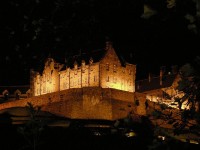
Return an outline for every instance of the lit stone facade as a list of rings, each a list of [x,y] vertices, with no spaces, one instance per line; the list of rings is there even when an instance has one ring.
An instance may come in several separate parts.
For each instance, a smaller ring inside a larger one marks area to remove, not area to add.
[[[135,83],[136,65],[121,62],[110,42],[107,42],[104,56],[99,60],[95,63],[92,57],[88,60],[82,60],[80,65],[75,61],[74,61],[73,67],[67,67],[62,64],[55,62],[55,60],[51,58],[47,58],[43,72],[41,74],[32,70],[31,73],[31,86],[32,96],[36,96],[54,92],[62,91],[63,90],[75,88],[92,87],[110,88],[130,92],[135,92]]]
[[[173,96],[176,92],[174,88],[177,86],[178,79],[175,71],[173,74],[167,75],[161,69],[159,78],[150,76],[148,79],[135,82],[136,70],[136,65],[130,64],[120,59],[117,54],[111,43],[107,41],[105,49],[98,51],[89,55],[73,58],[72,62],[69,58],[71,63],[65,64],[57,63],[53,58],[48,58],[45,62],[43,71],[41,73],[31,70],[30,79],[30,89],[27,98],[22,99],[21,97],[17,97],[14,101],[10,101],[0,104],[0,110],[15,107],[22,107],[26,106],[28,101],[35,106],[41,106],[42,110],[61,116],[76,119],[97,119],[114,120],[126,117],[129,114],[147,115],[150,109],[147,106],[147,102],[154,107],[156,103],[162,103],[171,104],[172,99],[166,97],[167,94]],[[5,98],[6,94],[3,94]]]

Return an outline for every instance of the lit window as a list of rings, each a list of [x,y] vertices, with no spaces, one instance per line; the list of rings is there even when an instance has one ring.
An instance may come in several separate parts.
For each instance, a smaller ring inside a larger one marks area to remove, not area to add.
[[[129,73],[130,76],[132,72],[130,68]]]
[[[96,80],[96,76],[94,76],[94,83]]]
[[[108,75],[106,81],[109,82],[109,77]]]
[[[117,72],[116,71],[117,66],[115,65],[113,65],[113,72]]]
[[[106,64],[106,70],[109,71],[109,64]]]

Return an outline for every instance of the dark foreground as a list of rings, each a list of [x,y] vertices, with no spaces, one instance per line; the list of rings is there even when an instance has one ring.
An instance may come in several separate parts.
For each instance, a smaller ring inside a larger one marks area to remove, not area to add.
[[[177,141],[172,140],[155,142],[155,139],[149,139],[144,135],[140,136],[140,135],[132,137],[128,137],[120,133],[112,133],[110,129],[105,129],[83,128],[50,127],[46,126],[41,132],[37,138],[35,145],[36,145],[35,150],[69,150],[76,149],[81,150],[85,149],[90,150],[113,150],[117,149],[126,150],[140,149],[138,150],[147,149],[166,149],[171,150],[180,149],[184,150],[189,149],[199,149],[199,145],[185,143]],[[0,126],[0,150],[29,150],[33,149],[33,145],[27,145],[34,140],[27,133],[25,137],[19,131],[20,125],[11,125],[7,126]]]

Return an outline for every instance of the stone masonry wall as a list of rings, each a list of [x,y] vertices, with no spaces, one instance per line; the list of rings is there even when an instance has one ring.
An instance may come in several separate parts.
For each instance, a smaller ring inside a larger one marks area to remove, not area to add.
[[[64,65],[56,62],[53,58],[48,58],[45,64],[44,69],[42,73],[31,71],[31,86],[32,96],[36,96],[45,94],[55,92],[72,88],[93,87],[111,88],[131,92],[135,92],[135,84],[136,66],[132,64],[126,63],[122,63],[116,53],[114,48],[113,48],[111,43],[108,42],[105,51],[105,56],[98,61],[94,63],[92,57],[89,61],[89,63],[85,63],[89,60],[82,60],[81,64],[74,61],[74,66],[70,68],[68,67],[64,69]]]
[[[86,87],[84,88],[70,89],[52,93],[46,94],[25,99],[21,100],[18,100],[1,104],[0,105],[0,110],[13,107],[23,107],[27,105],[27,102],[31,102],[35,106],[41,106],[43,111],[47,111],[57,115],[64,116],[69,118],[84,119],[103,119],[110,120],[122,118],[127,116],[130,111],[134,111],[134,93],[111,89],[105,89],[98,87]]]
[[[100,62],[100,86],[103,88],[110,88],[115,89],[132,92],[135,92],[135,81],[136,67],[135,65],[126,63],[125,67],[124,65],[123,67],[113,47],[111,46],[109,46],[107,50],[106,54],[102,60]]]

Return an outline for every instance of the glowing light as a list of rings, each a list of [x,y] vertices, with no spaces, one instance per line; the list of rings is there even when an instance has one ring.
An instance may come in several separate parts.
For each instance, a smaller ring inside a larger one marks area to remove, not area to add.
[[[127,138],[128,137],[132,137],[136,136],[136,133],[132,131],[129,132],[125,134]]]

